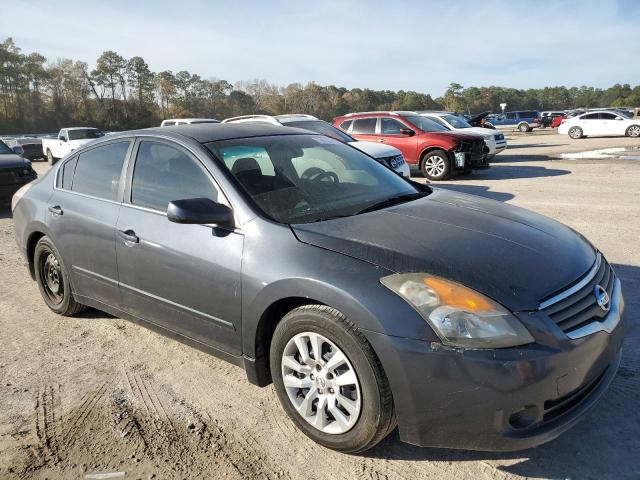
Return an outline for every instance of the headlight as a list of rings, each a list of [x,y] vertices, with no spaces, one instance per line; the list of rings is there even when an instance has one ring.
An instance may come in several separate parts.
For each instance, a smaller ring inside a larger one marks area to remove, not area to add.
[[[403,298],[418,311],[434,330],[444,344],[452,346],[468,348],[504,348],[531,343],[535,340],[521,322],[502,306],[485,296],[460,284],[442,278],[420,273],[407,273],[388,276],[380,279],[381,283]]]

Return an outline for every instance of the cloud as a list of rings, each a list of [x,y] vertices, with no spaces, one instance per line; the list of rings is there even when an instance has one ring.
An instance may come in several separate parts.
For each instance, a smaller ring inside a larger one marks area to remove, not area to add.
[[[138,2],[114,0],[107,3],[70,0],[62,7],[43,2],[12,3],[13,14],[0,17],[0,31],[13,37],[25,52],[36,50],[50,58],[68,57],[93,63],[102,50],[115,50],[127,57],[142,55],[155,71],[184,69],[204,76],[236,80],[263,78],[278,84],[313,81],[340,86],[414,90],[440,95],[453,80],[466,86],[499,85],[521,88],[555,85],[589,85],[605,87],[615,83],[636,83],[640,73],[635,44],[640,2],[631,0],[531,2],[488,0],[482,2],[450,1],[351,1],[302,2],[289,0],[236,2],[176,1]],[[26,18],[27,22],[16,22],[16,18]]]

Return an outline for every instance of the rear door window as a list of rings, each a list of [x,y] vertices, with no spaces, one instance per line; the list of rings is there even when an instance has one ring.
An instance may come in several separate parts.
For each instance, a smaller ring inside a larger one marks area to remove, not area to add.
[[[604,112],[599,114],[600,115],[600,119],[605,120],[615,120],[617,117],[618,116],[612,113],[606,113]]]
[[[596,120],[599,118],[599,114],[597,113],[594,113],[592,114],[583,115],[581,118],[580,116],[580,120]]]
[[[126,154],[131,142],[127,140],[99,146],[80,154],[73,179],[72,191],[108,200],[116,201],[119,189],[122,169]]]
[[[375,134],[377,118],[365,118],[363,119],[358,119],[354,120],[352,133],[355,134],[371,134],[371,135]]]

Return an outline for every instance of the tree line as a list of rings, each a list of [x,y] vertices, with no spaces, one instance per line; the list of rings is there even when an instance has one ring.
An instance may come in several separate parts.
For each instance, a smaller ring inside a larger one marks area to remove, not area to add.
[[[640,106],[640,86],[615,85],[607,89],[588,87],[549,87],[525,90],[500,87],[467,87],[452,82],[442,97],[433,99],[429,94],[412,91],[377,90],[318,85],[312,81],[306,84],[294,83],[282,87],[261,79],[237,82],[233,85],[226,80],[202,77],[187,71],[153,71],[140,55],[127,59],[113,51],[106,51],[100,55],[92,69],[86,62],[63,58],[50,61],[38,52],[23,53],[10,37],[0,43],[0,134],[50,132],[66,126],[94,126],[107,130],[121,130],[159,125],[162,119],[173,117],[203,117],[220,119],[232,116],[259,113],[276,115],[286,113],[308,113],[327,120],[348,112],[378,110],[407,110],[440,109],[472,113],[489,110],[499,113],[500,103],[507,102],[507,109],[559,109],[608,106]]]

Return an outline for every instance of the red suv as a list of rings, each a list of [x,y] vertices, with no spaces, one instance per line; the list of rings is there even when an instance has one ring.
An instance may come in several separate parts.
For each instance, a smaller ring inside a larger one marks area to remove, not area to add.
[[[454,172],[467,172],[477,168],[488,168],[486,154],[487,150],[483,139],[478,136],[451,131],[442,125],[427,117],[422,116],[415,112],[364,112],[362,113],[352,113],[334,118],[334,125],[358,139],[388,144],[401,150],[409,165],[419,168],[425,177],[431,180],[444,180]]]

